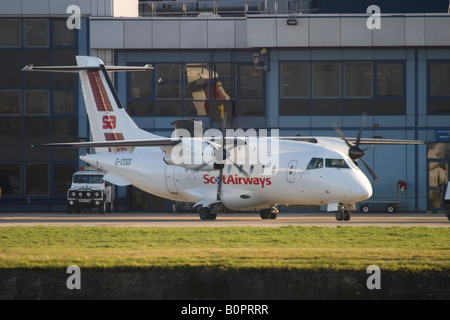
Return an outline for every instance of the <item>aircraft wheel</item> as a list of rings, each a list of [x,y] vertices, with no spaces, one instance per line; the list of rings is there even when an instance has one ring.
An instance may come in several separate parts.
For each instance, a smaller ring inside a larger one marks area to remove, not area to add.
[[[343,219],[343,215],[344,217],[342,210],[341,212],[340,210],[336,212],[335,215],[337,221],[342,221]]]
[[[206,207],[202,207],[199,214],[201,220],[215,220],[217,215],[218,214],[212,213],[211,214],[211,209]]]
[[[343,220],[345,221],[349,221],[351,217],[350,211],[348,210],[344,210],[343,215]]]
[[[270,210],[260,210],[260,215],[261,219],[269,219],[270,217]]]
[[[277,213],[270,213],[269,215],[269,219],[276,219],[277,217]]]

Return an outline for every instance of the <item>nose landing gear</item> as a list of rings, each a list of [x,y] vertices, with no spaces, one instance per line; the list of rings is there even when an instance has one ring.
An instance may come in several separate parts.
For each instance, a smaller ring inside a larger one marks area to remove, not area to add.
[[[336,220],[339,221],[348,221],[351,219],[351,215],[350,211],[345,207],[347,206],[340,206],[335,214]]]

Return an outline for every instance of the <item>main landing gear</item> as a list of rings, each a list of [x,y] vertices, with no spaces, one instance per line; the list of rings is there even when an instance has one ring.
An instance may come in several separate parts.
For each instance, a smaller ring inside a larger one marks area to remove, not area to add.
[[[339,210],[335,213],[336,220],[339,221],[349,221],[351,219],[351,215],[349,210],[343,208]]]
[[[266,209],[261,209],[260,211],[260,215],[261,219],[276,219],[279,212],[279,210],[273,207],[272,208]]]

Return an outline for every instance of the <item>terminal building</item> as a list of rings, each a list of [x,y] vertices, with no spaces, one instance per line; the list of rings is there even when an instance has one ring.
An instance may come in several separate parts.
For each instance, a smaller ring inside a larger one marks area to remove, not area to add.
[[[75,65],[75,55],[94,55],[109,65],[154,65],[154,71],[114,74],[113,82],[128,112],[142,129],[169,137],[173,129],[171,122],[180,118],[191,118],[203,121],[206,128],[220,127],[220,107],[226,111],[229,128],[279,129],[280,136],[338,136],[332,125],[338,125],[347,136],[356,136],[366,113],[363,137],[424,140],[425,145],[375,146],[367,148],[364,159],[375,171],[380,180],[373,187],[372,210],[384,210],[383,203],[400,201],[399,211],[437,211],[441,209],[440,197],[442,185],[448,181],[450,160],[450,20],[448,1],[347,1],[313,0],[190,1],[85,0],[0,0],[0,189],[0,212],[17,211],[64,211],[66,194],[73,173],[82,165],[77,156],[89,150],[36,148],[30,146],[46,143],[90,140],[90,130],[78,77],[73,74],[20,72],[25,65]],[[125,211],[170,211],[172,203],[130,187],[117,189],[119,209]],[[407,190],[399,191],[398,180],[406,182]],[[367,8],[374,4],[381,10],[380,15]]]

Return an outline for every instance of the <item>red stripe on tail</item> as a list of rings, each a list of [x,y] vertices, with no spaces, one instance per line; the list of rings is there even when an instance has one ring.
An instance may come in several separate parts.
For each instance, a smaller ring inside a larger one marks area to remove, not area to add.
[[[105,139],[107,141],[120,141],[125,140],[123,134],[121,133],[104,133]],[[118,148],[117,151],[125,151],[128,149],[126,148]],[[109,152],[111,152],[111,150],[112,149],[108,148]]]
[[[87,73],[92,90],[94,98],[98,111],[113,111],[113,109],[106,91],[99,73],[98,71],[88,70]]]

